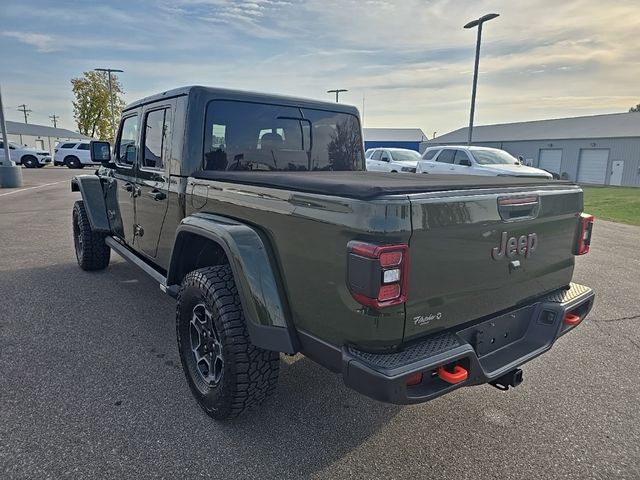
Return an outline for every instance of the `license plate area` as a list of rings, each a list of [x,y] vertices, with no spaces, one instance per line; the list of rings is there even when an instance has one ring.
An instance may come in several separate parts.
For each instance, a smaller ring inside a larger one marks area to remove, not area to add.
[[[526,333],[533,316],[536,305],[532,305],[498,316],[475,325],[459,332],[458,335],[471,344],[479,358],[488,355],[521,339]]]

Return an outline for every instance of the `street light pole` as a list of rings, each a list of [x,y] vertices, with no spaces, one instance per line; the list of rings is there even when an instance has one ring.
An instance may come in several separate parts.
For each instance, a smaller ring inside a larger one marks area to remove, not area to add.
[[[96,68],[95,71],[104,72],[108,72],[109,99],[110,98],[111,122],[113,139],[115,142],[116,133],[113,98],[111,72],[117,72],[121,73],[124,71],[118,69],[100,68]]]
[[[1,92],[0,93],[0,130],[2,134],[2,138],[4,154],[4,158],[0,163],[0,188],[14,188],[22,186],[22,167],[17,165],[11,160],[10,155],[9,142],[7,133],[3,106]]]
[[[493,14],[488,14],[476,20],[470,22],[463,26],[466,30],[478,26],[475,58],[475,62],[473,79],[472,92],[469,126],[468,137],[468,145],[471,145],[474,119],[476,95],[478,74],[481,40],[483,23],[499,16],[499,14],[491,13]]]
[[[337,104],[339,101],[339,93],[349,91],[346,89],[331,89],[333,90],[328,90],[327,93],[335,93],[336,101]]]

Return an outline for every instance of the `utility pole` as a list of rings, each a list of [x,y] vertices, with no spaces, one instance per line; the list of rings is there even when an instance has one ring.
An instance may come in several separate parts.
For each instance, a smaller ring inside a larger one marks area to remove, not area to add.
[[[328,90],[327,93],[335,93],[336,101],[337,104],[339,101],[339,93],[345,92],[349,91],[346,89],[335,89],[331,90]]]
[[[3,106],[1,92],[0,93],[0,128],[2,135],[2,139],[4,154],[3,160],[0,163],[0,188],[14,188],[22,186],[22,167],[14,164],[10,157],[10,151],[8,143],[8,137],[7,133]]]
[[[499,16],[499,14],[493,13],[482,16],[476,20],[470,22],[463,26],[466,30],[477,26],[478,28],[475,57],[475,63],[473,80],[469,127],[468,136],[468,145],[471,145],[472,139],[472,134],[474,118],[477,85],[479,62],[481,40],[483,23]]]
[[[54,114],[55,115],[50,115],[49,118],[51,119],[55,129],[56,127],[57,129],[57,119],[61,118],[60,117]]]
[[[27,104],[21,104],[23,105],[19,105],[18,111],[19,111],[23,112],[24,116],[24,121],[26,125],[28,122],[27,118],[29,113],[33,111],[29,109],[27,109]]]
[[[96,68],[95,71],[103,72],[107,72],[108,76],[109,96],[110,100],[111,120],[113,140],[115,141],[116,135],[116,128],[115,123],[114,108],[112,88],[112,81],[111,74],[116,72],[123,73],[123,70],[106,68]]]

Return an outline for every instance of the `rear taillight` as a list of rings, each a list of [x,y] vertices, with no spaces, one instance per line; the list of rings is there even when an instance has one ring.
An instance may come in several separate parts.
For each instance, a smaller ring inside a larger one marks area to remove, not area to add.
[[[354,299],[363,305],[378,309],[400,304],[406,301],[407,285],[408,281],[409,251],[408,245],[404,244],[384,245],[377,245],[356,241],[348,243],[347,285]]]
[[[592,234],[594,220],[594,216],[582,213],[579,218],[578,232],[578,236],[576,240],[576,244],[575,255],[583,255],[589,253]]]

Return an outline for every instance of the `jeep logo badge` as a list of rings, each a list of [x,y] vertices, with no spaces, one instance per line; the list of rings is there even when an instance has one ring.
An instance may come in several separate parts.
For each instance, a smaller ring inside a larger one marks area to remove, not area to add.
[[[510,237],[509,238],[507,232],[502,232],[500,244],[492,249],[492,258],[497,261],[498,261],[505,257],[512,258],[517,255],[523,255],[527,259],[537,248],[538,241],[536,233],[531,233],[527,235],[521,235],[518,239],[514,236]]]

